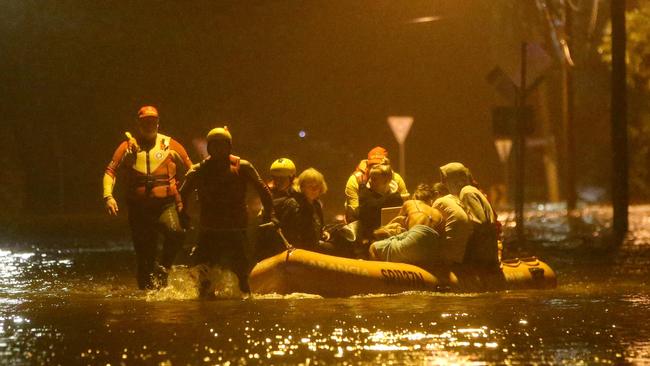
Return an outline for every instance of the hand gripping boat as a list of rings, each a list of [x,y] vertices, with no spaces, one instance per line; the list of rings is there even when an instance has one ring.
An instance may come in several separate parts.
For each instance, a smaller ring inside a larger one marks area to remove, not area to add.
[[[464,266],[451,269],[433,269],[429,271],[414,265],[399,263],[351,259],[327,255],[305,250],[292,248],[260,262],[253,268],[249,278],[251,292],[259,294],[279,294],[302,293],[316,294],[326,297],[345,297],[364,294],[388,294],[412,291],[474,292],[513,289],[547,289],[556,287],[556,277],[554,271],[546,264],[535,257],[501,261],[499,268],[471,268]]]

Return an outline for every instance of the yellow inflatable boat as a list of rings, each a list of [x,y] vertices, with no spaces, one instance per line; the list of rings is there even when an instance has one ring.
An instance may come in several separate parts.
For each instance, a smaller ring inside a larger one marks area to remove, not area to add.
[[[500,268],[488,269],[467,268],[462,266],[451,269],[432,269],[428,271],[417,266],[407,264],[351,259],[332,256],[300,249],[291,249],[259,262],[253,269],[249,278],[251,292],[259,294],[279,294],[302,293],[316,294],[326,297],[345,297],[363,294],[388,294],[409,291],[441,291],[464,292],[492,291],[510,289],[547,289],[556,287],[556,279],[554,271],[546,264],[535,257],[502,261]]]

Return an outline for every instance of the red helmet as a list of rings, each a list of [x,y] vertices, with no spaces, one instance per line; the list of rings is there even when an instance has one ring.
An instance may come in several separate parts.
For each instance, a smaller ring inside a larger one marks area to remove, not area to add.
[[[151,117],[159,118],[158,112],[156,108],[152,106],[147,105],[140,108],[138,112],[138,118],[142,118]]]
[[[370,150],[368,154],[368,163],[369,165],[373,165],[383,163],[384,159],[388,157],[388,153],[386,149],[382,147],[378,146]]]

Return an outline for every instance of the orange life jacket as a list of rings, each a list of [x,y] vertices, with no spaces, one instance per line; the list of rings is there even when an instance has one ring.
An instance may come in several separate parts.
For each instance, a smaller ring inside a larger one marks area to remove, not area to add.
[[[136,154],[129,151],[127,142],[123,142],[117,149],[111,162],[106,170],[107,174],[115,176],[117,170],[121,165],[125,168],[127,176],[128,196],[130,200],[141,200],[149,198],[166,198],[173,197],[176,201],[181,200],[178,192],[177,165],[184,166],[187,170],[192,164],[183,147],[168,136],[157,134],[156,141],[149,151],[140,150]]]

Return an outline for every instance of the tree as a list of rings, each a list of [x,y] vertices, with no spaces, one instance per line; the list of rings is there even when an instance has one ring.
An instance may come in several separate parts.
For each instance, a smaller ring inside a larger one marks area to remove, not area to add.
[[[630,156],[630,190],[633,199],[642,200],[650,200],[650,0],[641,0],[636,8],[626,12],[627,40],[626,60],[627,72],[627,80],[629,88],[629,117],[630,122],[628,130],[631,151],[633,152]],[[605,30],[601,44],[598,50],[603,61],[611,65],[612,58],[611,51],[611,23]]]

